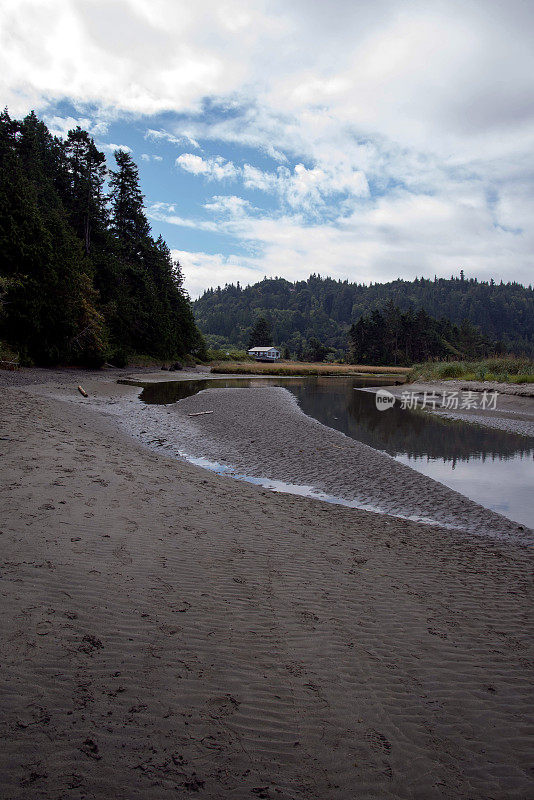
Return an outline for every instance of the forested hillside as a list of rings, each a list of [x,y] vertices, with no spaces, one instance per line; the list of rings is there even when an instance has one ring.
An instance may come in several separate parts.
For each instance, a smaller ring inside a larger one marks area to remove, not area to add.
[[[499,284],[466,279],[462,272],[458,278],[429,280],[423,278],[412,281],[398,280],[383,284],[364,285],[312,275],[307,281],[291,283],[281,278],[266,279],[250,287],[242,288],[237,284],[206,291],[194,304],[195,319],[211,346],[227,346],[246,347],[251,326],[259,316],[264,316],[272,325],[273,342],[298,356],[307,351],[309,339],[314,338],[335,350],[346,350],[349,327],[361,317],[391,301],[402,311],[423,309],[431,316],[438,319],[444,318],[459,326],[464,320],[479,327],[485,336],[494,342],[502,342],[512,352],[534,354],[534,290],[515,283]]]
[[[0,336],[24,361],[42,364],[67,363],[98,365],[106,360],[123,361],[128,353],[140,353],[163,358],[179,357],[189,352],[201,352],[204,344],[195,324],[188,297],[183,289],[180,265],[172,260],[168,247],[162,239],[153,240],[144,212],[137,168],[128,152],[115,152],[116,168],[108,172],[104,153],[100,153],[88,133],[78,127],[70,132],[64,141],[53,136],[33,112],[21,121],[11,120],[6,109],[0,116]]]
[[[382,309],[374,309],[368,316],[361,316],[357,322],[351,326],[349,333],[349,349],[348,360],[355,364],[396,365],[406,366],[431,360],[453,359],[458,360],[484,358],[503,349],[482,334],[477,327],[464,320],[459,326],[446,319],[439,320],[429,316],[423,308],[415,312],[411,309],[403,313],[392,301],[388,301]]]

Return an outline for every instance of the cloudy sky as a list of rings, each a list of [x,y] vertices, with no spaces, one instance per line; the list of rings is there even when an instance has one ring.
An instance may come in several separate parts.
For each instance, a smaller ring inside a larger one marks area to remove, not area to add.
[[[313,272],[362,282],[456,274],[532,283],[534,239],[534,92],[533,3],[526,0],[453,0],[414,2],[407,0],[186,0],[3,0],[0,12],[0,71],[3,103],[16,118],[33,108],[59,136],[78,123],[87,128],[110,157],[117,146],[129,148],[139,166],[147,210],[155,235],[161,232],[184,266],[187,287],[194,297],[206,287],[229,282],[254,283],[266,274],[301,280]]]

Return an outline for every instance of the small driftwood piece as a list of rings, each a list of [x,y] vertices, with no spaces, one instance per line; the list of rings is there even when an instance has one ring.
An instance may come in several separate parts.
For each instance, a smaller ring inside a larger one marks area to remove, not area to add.
[[[211,414],[215,413],[212,411],[204,411],[200,412],[196,412],[187,414],[187,416],[191,416],[189,417],[204,415]]]
[[[78,385],[78,390],[82,395],[82,396],[87,398],[88,397],[88,393],[85,391],[81,385]]]

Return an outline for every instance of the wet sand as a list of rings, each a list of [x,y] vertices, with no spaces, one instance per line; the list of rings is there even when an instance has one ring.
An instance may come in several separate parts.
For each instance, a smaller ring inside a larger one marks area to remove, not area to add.
[[[121,420],[125,427],[147,444],[174,455],[183,452],[234,468],[238,473],[312,487],[329,495],[392,514],[432,521],[479,533],[491,533],[499,537],[514,535],[524,536],[523,527],[479,505],[462,495],[402,464],[391,457],[324,425],[304,414],[291,393],[283,388],[266,386],[261,388],[210,388],[169,406],[146,406],[134,401],[126,405]]]
[[[526,547],[516,541],[490,538],[279,494],[213,474],[149,449],[117,424],[132,398],[132,388],[113,385],[114,376],[79,376],[72,372],[49,374],[45,386],[12,386],[2,390],[1,470],[2,618],[2,694],[0,778],[4,798],[273,798],[317,800],[364,798],[527,798],[531,791],[530,737],[532,729],[531,652],[532,630],[531,561]],[[81,380],[91,395],[86,401],[74,389]]]

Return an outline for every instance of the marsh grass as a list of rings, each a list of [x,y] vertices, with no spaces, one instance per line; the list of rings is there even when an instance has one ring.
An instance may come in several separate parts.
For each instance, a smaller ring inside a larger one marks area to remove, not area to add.
[[[431,362],[414,365],[408,377],[409,382],[420,380],[439,380],[458,379],[484,381],[491,381],[507,383],[534,383],[534,361],[525,357],[504,356],[477,361]]]
[[[223,349],[207,349],[207,361],[210,362],[249,362],[254,363],[254,359],[248,355],[245,350],[241,350],[231,349],[227,350]]]
[[[394,375],[402,378],[409,372],[409,368],[403,367],[384,367],[378,366],[312,363],[286,362],[271,363],[255,362],[246,364],[240,363],[234,363],[214,364],[211,369],[212,373],[223,374],[281,375],[288,376],[331,376],[372,375]]]

